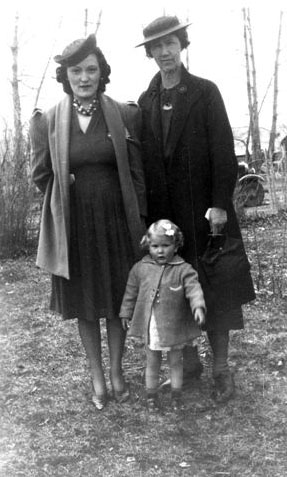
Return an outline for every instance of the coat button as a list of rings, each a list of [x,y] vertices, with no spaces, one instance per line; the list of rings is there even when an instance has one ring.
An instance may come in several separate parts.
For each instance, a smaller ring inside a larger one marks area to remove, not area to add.
[[[183,85],[178,88],[179,93],[183,94],[187,92],[187,88],[186,85]]]

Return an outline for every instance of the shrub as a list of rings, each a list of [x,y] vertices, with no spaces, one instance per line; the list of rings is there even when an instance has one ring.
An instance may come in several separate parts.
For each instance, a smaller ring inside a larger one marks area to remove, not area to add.
[[[9,258],[24,253],[28,253],[34,247],[36,238],[35,229],[33,226],[35,219],[33,200],[35,194],[35,190],[31,183],[30,176],[30,148],[29,139],[23,135],[17,140],[11,131],[6,126],[0,145],[0,257]]]

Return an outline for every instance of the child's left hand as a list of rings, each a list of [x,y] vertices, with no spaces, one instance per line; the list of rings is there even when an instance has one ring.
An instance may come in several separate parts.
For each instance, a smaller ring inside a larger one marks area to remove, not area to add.
[[[130,325],[130,319],[128,318],[121,318],[121,321],[123,329],[126,331],[129,329]]]
[[[200,326],[202,326],[205,322],[205,312],[203,308],[196,308],[194,312],[194,318],[196,323]]]

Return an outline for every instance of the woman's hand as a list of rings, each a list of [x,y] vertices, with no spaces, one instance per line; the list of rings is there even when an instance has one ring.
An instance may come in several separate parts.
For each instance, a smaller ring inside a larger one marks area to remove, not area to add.
[[[126,331],[129,329],[130,325],[130,319],[128,318],[121,318],[121,321],[123,329]]]
[[[200,326],[202,326],[205,322],[205,312],[203,308],[196,308],[194,312],[194,319],[196,323]]]
[[[209,218],[210,229],[213,236],[221,233],[224,227],[227,222],[227,214],[225,210],[220,208],[215,208],[215,207],[210,209]]]

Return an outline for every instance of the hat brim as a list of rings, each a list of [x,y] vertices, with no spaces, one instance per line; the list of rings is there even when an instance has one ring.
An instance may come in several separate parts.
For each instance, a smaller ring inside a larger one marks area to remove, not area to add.
[[[136,48],[147,44],[159,38],[166,36],[179,30],[184,29],[191,25],[193,23],[185,23],[187,24],[182,24],[174,26],[156,34],[152,35],[148,37],[142,42],[134,47],[136,47]]]
[[[90,34],[76,50],[72,51],[72,53],[64,55],[56,55],[53,60],[57,63],[61,64],[63,66],[67,66],[75,64],[85,58],[89,53],[91,51],[97,46],[96,38],[94,34]]]

